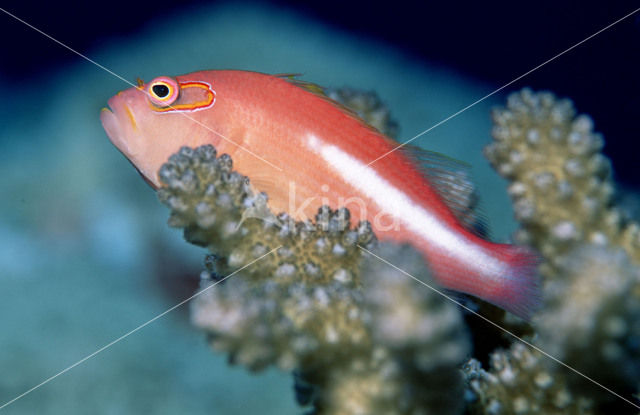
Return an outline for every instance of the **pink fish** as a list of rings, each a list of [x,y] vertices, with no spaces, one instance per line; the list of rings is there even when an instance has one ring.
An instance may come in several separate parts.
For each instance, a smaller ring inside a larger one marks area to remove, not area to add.
[[[275,76],[252,72],[251,71],[203,71],[175,77],[159,77],[146,84],[120,92],[109,100],[109,109],[102,109],[101,120],[110,139],[154,187],[160,186],[158,170],[168,157],[182,146],[214,145],[220,153],[228,153],[233,159],[235,169],[250,178],[255,189],[268,193],[270,208],[275,212],[285,211],[297,219],[312,218],[322,204],[328,204],[334,208],[345,206],[350,209],[352,221],[369,220],[379,239],[411,244],[422,253],[438,283],[447,288],[476,296],[527,319],[540,302],[539,280],[536,273],[537,255],[527,248],[487,241],[469,229],[470,213],[466,210],[468,185],[457,166],[442,156],[415,148],[393,151],[399,144],[369,126],[352,113],[323,95],[317,87],[283,76]]]

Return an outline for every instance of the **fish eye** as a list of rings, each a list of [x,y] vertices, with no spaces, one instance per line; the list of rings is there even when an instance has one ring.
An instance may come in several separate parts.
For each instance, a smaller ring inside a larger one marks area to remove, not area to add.
[[[174,79],[164,76],[153,79],[148,85],[147,90],[149,99],[155,106],[162,107],[170,106],[178,98],[180,86]]]
[[[162,99],[166,99],[166,97],[168,97],[170,93],[170,89],[167,85],[163,84],[155,84],[157,85],[153,85],[152,90],[156,98]]]

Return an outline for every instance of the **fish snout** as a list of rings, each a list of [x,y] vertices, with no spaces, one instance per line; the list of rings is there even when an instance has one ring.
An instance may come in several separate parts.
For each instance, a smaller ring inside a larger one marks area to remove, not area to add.
[[[108,108],[103,108],[101,111],[100,117],[102,125],[110,140],[125,156],[130,157],[131,153],[127,135],[123,123],[122,110],[116,96],[108,100]]]

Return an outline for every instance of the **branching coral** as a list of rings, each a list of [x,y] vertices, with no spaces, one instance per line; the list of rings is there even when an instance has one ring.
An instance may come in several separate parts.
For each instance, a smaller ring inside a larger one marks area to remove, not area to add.
[[[184,228],[185,238],[192,243],[210,248],[216,254],[208,259],[213,274],[224,274],[245,264],[278,246],[282,246],[272,258],[262,261],[257,274],[277,277],[283,281],[319,281],[326,283],[337,280],[355,284],[354,275],[360,262],[360,251],[356,245],[368,246],[373,240],[374,236],[368,223],[363,222],[353,229],[348,228],[349,214],[345,208],[334,212],[325,207],[318,212],[315,224],[292,221],[285,213],[276,217],[266,206],[267,195],[254,193],[247,178],[232,170],[232,161],[228,155],[217,156],[215,149],[211,146],[204,146],[195,150],[184,147],[165,164],[160,171],[160,178],[166,186],[158,191],[159,199],[171,209],[170,226]],[[327,261],[327,256],[340,260]],[[295,259],[299,262],[294,264],[288,259]]]
[[[317,414],[420,414],[427,410],[440,414],[456,414],[461,410],[462,378],[457,368],[468,352],[468,341],[460,313],[452,303],[426,289],[415,290],[413,281],[369,255],[364,258],[361,248],[374,249],[375,239],[367,222],[351,229],[348,211],[321,208],[314,223],[293,222],[285,215],[274,216],[266,206],[266,196],[253,194],[248,179],[232,171],[231,160],[226,156],[217,157],[211,145],[196,149],[182,148],[159,172],[165,186],[159,190],[159,198],[171,208],[170,225],[185,228],[185,239],[212,250],[203,282],[204,286],[274,249],[275,252],[197,297],[192,304],[193,323],[207,332],[213,347],[228,353],[231,361],[255,370],[274,364],[285,370],[296,370],[297,377],[300,403],[313,405]],[[421,256],[410,248],[384,245],[378,252],[404,265],[409,272],[423,275],[424,265]]]
[[[547,363],[548,358],[520,343],[515,343],[511,349],[504,351],[497,351],[491,355],[490,370],[485,371],[477,360],[473,359],[466,363],[463,369],[472,393],[471,408],[478,413],[496,415],[537,414],[560,415],[592,415],[593,401],[587,397],[576,395],[567,387],[565,374],[550,370]]]
[[[599,151],[604,143],[600,135],[593,133],[591,120],[584,115],[576,116],[570,100],[558,100],[550,93],[535,93],[526,89],[509,97],[507,108],[494,111],[494,142],[486,150],[487,156],[499,173],[511,181],[509,191],[514,200],[516,215],[522,226],[517,235],[520,241],[535,246],[542,255],[541,271],[545,277],[544,294],[545,306],[534,320],[534,327],[538,334],[537,342],[542,349],[597,380],[629,395],[640,374],[640,270],[637,264],[640,260],[640,234],[638,225],[622,215],[612,202],[613,188],[608,161]],[[587,394],[601,404],[615,397],[577,374],[566,378],[564,370],[547,359],[546,366],[555,380],[565,379],[580,403],[579,394]],[[497,368],[493,366],[490,377],[482,377],[475,389],[485,391],[491,389],[489,379],[495,379]],[[520,366],[520,374],[534,384],[538,372]],[[513,370],[514,360],[497,357]],[[517,346],[510,350],[498,356],[513,355]]]
[[[353,356],[345,361],[335,361],[329,370],[317,370],[301,374],[302,379],[320,387],[313,405],[323,413],[334,414],[419,414],[426,410],[430,413],[441,414],[458,413],[462,407],[462,387],[461,378],[457,368],[468,352],[468,341],[460,313],[452,303],[427,289],[416,289],[414,281],[393,268],[380,263],[374,256],[366,256],[361,273],[363,283],[361,308],[364,313],[363,318],[372,346],[366,353]],[[383,257],[390,258],[403,264],[405,270],[413,275],[424,275],[424,266],[421,256],[410,248],[383,244],[377,252]]]
[[[611,178],[609,161],[599,152],[603,144],[601,135],[592,132],[593,124],[590,118],[584,115],[577,116],[570,100],[558,100],[550,93],[534,93],[526,88],[521,93],[513,93],[508,99],[507,108],[497,109],[493,112],[494,129],[493,134],[495,141],[486,148],[485,154],[499,173],[511,181],[509,192],[514,200],[515,213],[522,226],[517,236],[521,242],[537,247],[545,259],[541,270],[548,279],[557,274],[553,269],[564,253],[585,242],[616,245],[624,248],[636,262],[640,262],[640,227],[635,223],[626,221],[618,209],[612,206],[613,185]]]
[[[543,349],[557,358],[614,389],[621,390],[632,386],[640,376],[640,300],[629,293],[640,287],[640,268],[631,263],[626,253],[620,249],[616,251],[598,246],[586,245],[563,257],[560,270],[564,277],[550,281],[545,288],[547,306],[536,318],[535,323],[539,336],[539,344]],[[571,380],[586,391],[592,388],[591,394],[604,392],[580,376]]]
[[[545,308],[533,319],[537,335],[534,341],[538,347],[557,359],[618,393],[629,396],[635,383],[640,377],[640,303],[632,291],[640,289],[640,269],[631,263],[625,251],[619,249],[615,251],[602,246],[584,245],[563,256],[557,269],[558,276],[545,284],[544,293],[546,301]],[[476,399],[474,407],[478,413],[492,414],[547,413],[578,414],[619,412],[620,407],[603,409],[603,405],[626,404],[607,391],[537,352],[527,349],[520,343],[514,343],[509,350],[495,352],[491,358],[491,367],[489,371],[482,370],[478,362],[472,359],[464,370]],[[541,377],[551,382],[541,382]]]

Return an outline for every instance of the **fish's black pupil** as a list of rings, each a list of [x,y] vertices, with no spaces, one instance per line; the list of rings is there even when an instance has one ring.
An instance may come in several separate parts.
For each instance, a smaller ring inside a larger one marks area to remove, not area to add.
[[[152,90],[155,95],[160,98],[164,98],[168,96],[169,92],[169,88],[165,85],[159,84],[152,86]]]

